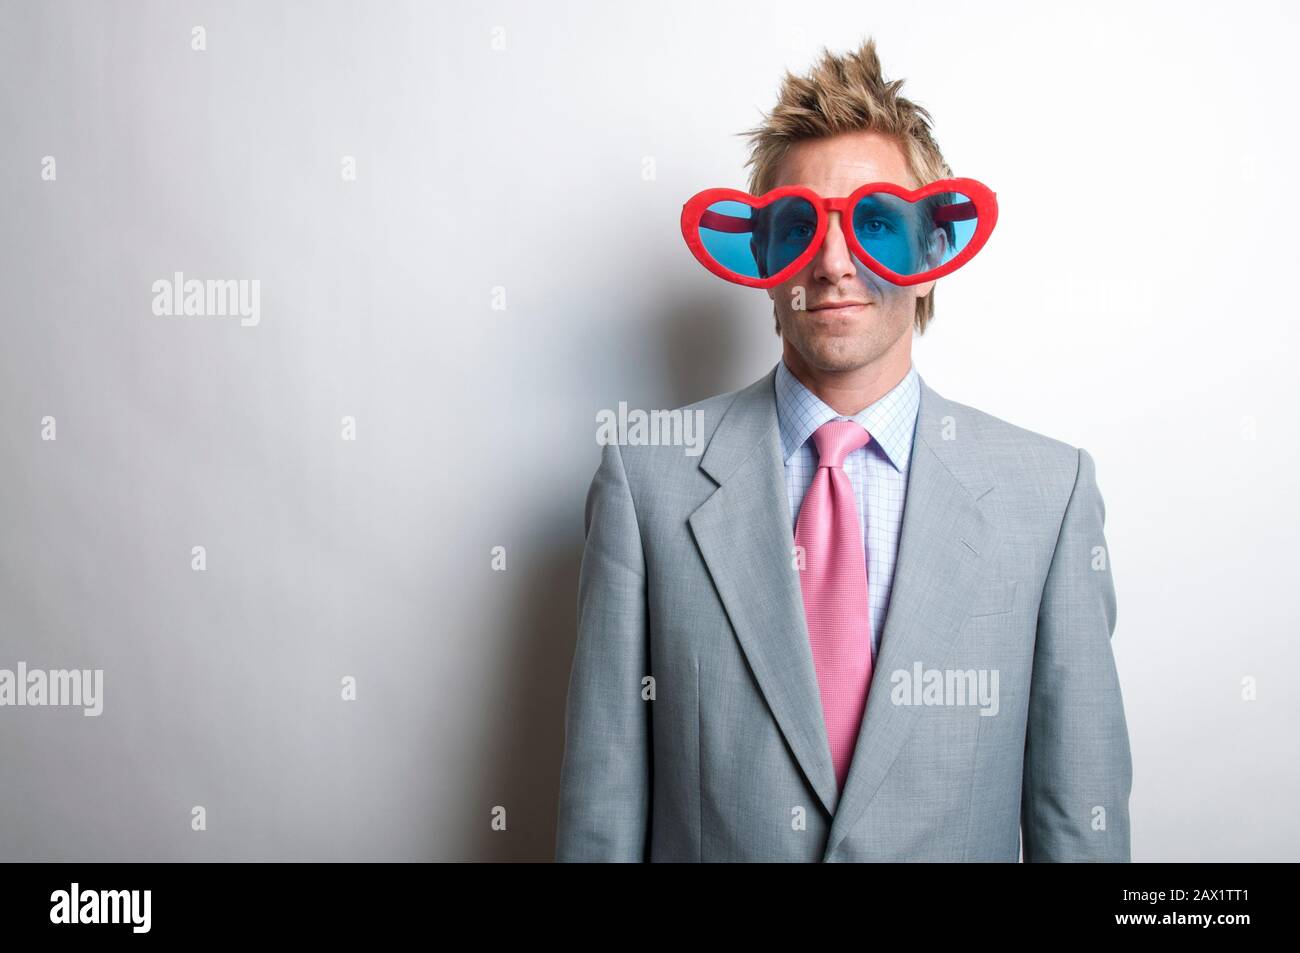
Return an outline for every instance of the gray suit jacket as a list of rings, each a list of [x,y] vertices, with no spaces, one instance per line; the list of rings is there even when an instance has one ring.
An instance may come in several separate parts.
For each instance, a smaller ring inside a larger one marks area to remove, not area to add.
[[[577,643],[568,690],[556,857],[563,861],[1017,861],[1022,842],[1024,860],[1128,861],[1131,758],[1112,645],[1116,603],[1103,529],[1104,506],[1089,453],[943,398],[923,381],[893,588],[864,719],[844,792],[837,792],[804,615],[779,440],[773,372],[743,390],[702,401],[707,450],[693,457],[680,446],[606,446],[588,495]],[[993,686],[997,705],[961,703],[960,687]]]

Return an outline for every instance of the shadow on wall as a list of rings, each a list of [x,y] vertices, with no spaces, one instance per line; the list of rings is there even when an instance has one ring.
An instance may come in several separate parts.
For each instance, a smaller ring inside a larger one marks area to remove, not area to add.
[[[664,375],[669,384],[662,407],[676,407],[747,386],[771,368],[780,355],[780,339],[775,335],[771,304],[761,290],[725,287],[709,295],[679,296],[668,299],[665,311],[665,350]]]
[[[484,798],[507,809],[507,831],[492,831],[486,809],[467,844],[473,861],[553,861],[560,771],[563,754],[565,704],[576,639],[578,581],[583,549],[585,499],[600,453],[591,452],[592,469],[584,481],[564,489],[564,498],[535,516],[519,537],[542,542],[537,552],[521,553],[517,564],[524,578],[516,584],[510,622],[511,665],[491,689],[483,688],[485,708],[492,705],[497,730],[488,733],[495,746],[481,755]],[[653,393],[657,407],[673,408],[746,385],[756,376],[742,358],[753,351],[755,313],[740,314],[737,299],[676,296],[665,302],[660,354],[662,387]],[[614,366],[631,359],[621,351],[599,358]],[[594,419],[591,426],[592,446],[597,452]],[[773,334],[772,361],[779,354]],[[762,318],[765,330],[770,328],[770,314]],[[612,405],[625,397],[610,395]]]

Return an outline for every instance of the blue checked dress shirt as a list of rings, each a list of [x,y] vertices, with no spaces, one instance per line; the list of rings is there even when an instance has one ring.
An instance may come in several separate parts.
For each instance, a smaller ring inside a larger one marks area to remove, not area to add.
[[[877,653],[893,580],[919,401],[919,380],[914,364],[895,387],[854,417],[844,417],[814,395],[791,373],[781,359],[776,370],[775,391],[793,533],[801,503],[816,472],[817,454],[811,436],[822,424],[835,419],[854,419],[871,434],[871,442],[847,455],[844,468],[853,487],[867,563],[873,658]]]

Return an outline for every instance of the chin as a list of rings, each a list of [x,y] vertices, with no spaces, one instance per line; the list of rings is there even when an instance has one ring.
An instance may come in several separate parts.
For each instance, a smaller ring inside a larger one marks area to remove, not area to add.
[[[863,347],[861,342],[850,339],[840,339],[836,341],[824,341],[808,342],[812,345],[805,354],[805,360],[822,370],[835,372],[855,370],[868,364],[877,356],[867,348]]]

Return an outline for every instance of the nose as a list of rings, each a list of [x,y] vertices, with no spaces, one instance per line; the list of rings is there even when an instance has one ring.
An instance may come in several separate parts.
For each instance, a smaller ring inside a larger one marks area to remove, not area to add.
[[[856,277],[857,264],[846,244],[839,220],[841,212],[833,211],[829,213],[829,220],[823,244],[816,254],[813,263],[814,268],[813,275],[814,279],[823,279],[835,286],[844,279]]]

